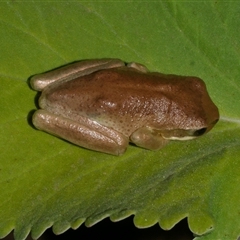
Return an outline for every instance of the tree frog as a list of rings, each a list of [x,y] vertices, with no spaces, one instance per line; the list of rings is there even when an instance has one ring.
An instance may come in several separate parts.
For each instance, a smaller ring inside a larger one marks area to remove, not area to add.
[[[156,72],[149,72],[144,65],[137,63],[126,63],[118,59],[96,59],[76,62],[51,71],[33,76],[30,81],[32,88],[38,91],[42,91],[39,101],[40,109],[33,114],[33,123],[36,128],[42,130],[85,148],[115,155],[122,155],[130,142],[140,147],[152,150],[160,149],[170,140],[187,140],[199,137],[210,130],[217,122],[219,118],[218,109],[212,101],[206,89],[205,83],[199,77],[168,75]]]

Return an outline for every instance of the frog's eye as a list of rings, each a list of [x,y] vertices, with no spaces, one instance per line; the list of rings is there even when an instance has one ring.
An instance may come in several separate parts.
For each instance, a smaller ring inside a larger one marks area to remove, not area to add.
[[[218,119],[216,119],[216,120],[209,124],[208,123],[208,127],[206,127],[199,129],[193,131],[192,133],[193,134],[188,136],[193,136],[197,137],[202,135],[211,130],[213,127],[218,121]]]
[[[207,128],[202,128],[198,130],[195,130],[192,134],[192,136],[197,136],[195,137],[200,136],[202,135],[206,132]]]

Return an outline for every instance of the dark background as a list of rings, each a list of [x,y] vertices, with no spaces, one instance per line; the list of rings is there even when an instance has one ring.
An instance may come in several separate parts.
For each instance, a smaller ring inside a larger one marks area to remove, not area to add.
[[[133,221],[133,217],[126,218],[128,219],[113,223],[109,218],[104,220],[89,228],[85,227],[84,223],[76,230],[70,229],[64,233],[59,235],[55,235],[50,227],[38,240],[63,240],[68,239],[75,240],[79,239],[88,240],[111,239],[118,240],[122,239],[127,240],[188,240],[193,239],[193,235],[188,227],[186,218],[176,225],[171,230],[165,231],[160,228],[158,224],[157,224],[152,227],[144,229],[139,229],[134,226]],[[3,239],[6,240],[13,240],[13,233]],[[27,240],[33,239],[29,236]]]

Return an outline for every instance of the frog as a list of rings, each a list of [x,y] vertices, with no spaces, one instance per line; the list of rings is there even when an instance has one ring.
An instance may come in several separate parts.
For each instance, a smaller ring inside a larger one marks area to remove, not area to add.
[[[34,75],[30,80],[31,89],[41,92],[38,102],[40,108],[35,111],[32,117],[33,125],[38,129],[68,141],[83,148],[118,156],[123,154],[127,149],[129,144],[149,150],[158,150],[162,148],[171,140],[178,140],[182,141],[195,139],[209,132],[219,120],[219,112],[209,95],[204,81],[200,77],[169,74],[149,71],[147,67],[137,62],[126,62],[116,58],[103,58],[77,61],[47,72]]]

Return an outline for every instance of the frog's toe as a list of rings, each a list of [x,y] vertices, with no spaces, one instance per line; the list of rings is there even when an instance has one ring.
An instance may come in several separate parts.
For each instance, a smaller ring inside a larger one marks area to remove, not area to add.
[[[128,63],[127,66],[128,67],[130,67],[138,70],[144,73],[150,72],[149,71],[146,66],[143,65],[139,63],[131,62],[132,63]]]

